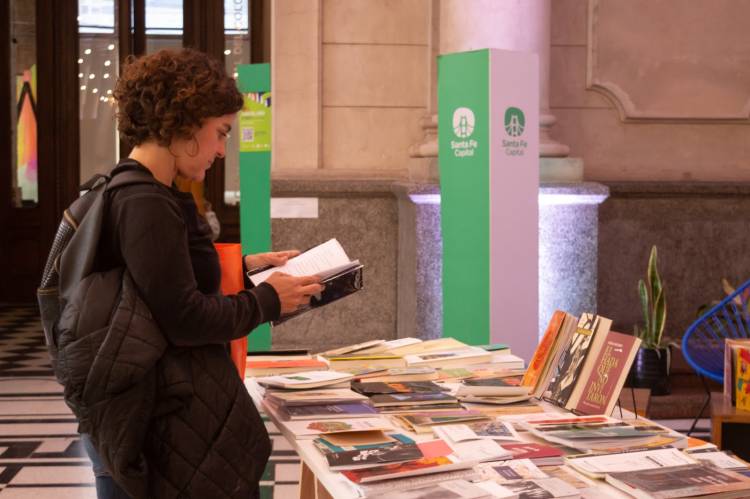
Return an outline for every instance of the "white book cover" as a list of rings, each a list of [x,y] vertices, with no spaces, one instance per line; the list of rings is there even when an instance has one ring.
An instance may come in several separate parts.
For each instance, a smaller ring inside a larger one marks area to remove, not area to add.
[[[548,498],[579,498],[582,496],[576,488],[561,480],[556,478],[548,478],[544,479],[537,479],[513,482],[507,483],[503,486],[520,495],[518,497],[531,498],[541,497]]]
[[[350,260],[340,243],[334,238],[288,260],[286,264],[268,269],[249,276],[254,285],[258,285],[263,282],[275,272],[282,272],[294,276],[319,275],[322,280],[359,265],[359,260]]]
[[[468,347],[458,350],[454,350],[408,355],[404,356],[406,363],[411,366],[428,365],[432,364],[439,365],[446,362],[465,361],[479,360],[483,362],[489,358],[491,354],[485,350],[477,347]]]
[[[449,445],[453,451],[453,455],[463,462],[473,462],[477,463],[489,461],[496,461],[512,458],[512,453],[505,449],[494,440],[481,439],[462,442],[450,442]]]
[[[459,479],[436,483],[411,489],[403,490],[394,489],[385,494],[381,494],[372,496],[368,495],[368,498],[409,499],[430,499],[434,498],[445,499],[483,499],[488,497],[489,490],[468,481]],[[497,497],[518,497],[513,495],[509,496],[494,496]]]
[[[431,340],[420,341],[397,347],[391,347],[389,352],[399,355],[411,355],[422,354],[441,351],[463,349],[469,346],[451,337],[444,337]]]
[[[680,450],[673,448],[664,448],[644,451],[617,453],[587,456],[570,456],[565,458],[567,464],[582,473],[595,478],[603,478],[607,473],[630,472],[662,467],[679,466],[696,462]]]
[[[314,385],[316,386],[339,383],[353,378],[351,374],[334,371],[308,371],[308,372],[274,376],[256,378],[257,382],[262,385],[283,387],[287,388],[304,387]]]
[[[499,483],[505,483],[520,480],[524,480],[548,478],[548,475],[537,467],[531,459],[512,459],[503,462],[483,463],[477,466],[482,478],[489,479]]]
[[[473,440],[485,439],[507,441],[518,441],[519,437],[516,431],[510,423],[499,421],[481,421],[469,424],[442,425],[433,427],[433,430],[436,436],[451,443],[454,442],[458,443]]]
[[[716,450],[711,452],[701,452],[689,453],[690,456],[696,460],[710,463],[719,468],[733,470],[744,470],[748,469],[748,463],[740,460],[730,455],[725,452]]]

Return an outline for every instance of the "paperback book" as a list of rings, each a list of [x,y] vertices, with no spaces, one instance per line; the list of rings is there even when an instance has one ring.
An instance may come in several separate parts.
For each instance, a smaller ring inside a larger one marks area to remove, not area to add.
[[[399,444],[383,447],[378,447],[348,451],[330,453],[325,455],[329,467],[332,471],[353,470],[377,467],[387,464],[415,461],[424,458],[431,458],[450,455],[454,452],[446,443],[441,440],[432,441],[409,444]]]
[[[442,456],[433,458],[423,458],[415,461],[411,461],[403,463],[391,464],[360,470],[348,470],[341,472],[345,477],[356,484],[374,482],[384,480],[414,476],[435,473],[441,473],[454,470],[471,468],[475,463],[458,461],[458,458],[451,456]]]
[[[470,395],[477,396],[492,396],[496,397],[511,396],[524,396],[529,395],[529,387],[521,385],[521,377],[505,377],[470,379],[464,379],[456,394],[458,397]]]
[[[451,443],[456,442],[456,443],[474,440],[485,439],[512,442],[517,442],[519,439],[518,435],[512,425],[506,422],[497,421],[483,421],[461,424],[457,424],[437,426],[433,430],[436,436],[445,440]]]
[[[313,420],[309,420],[287,421],[283,423],[284,428],[294,435],[298,439],[310,439],[325,434],[334,434],[357,433],[357,434],[388,431],[392,431],[393,427],[385,418],[356,418],[352,419],[348,418]]]
[[[269,390],[265,392],[265,398],[280,405],[292,406],[297,405],[316,405],[328,403],[342,403],[364,401],[368,401],[367,397],[346,388],[340,389],[300,390],[293,391]]]
[[[370,396],[370,402],[375,407],[381,407],[409,405],[415,407],[418,411],[418,407],[422,405],[449,404],[456,404],[458,399],[442,391],[438,393],[403,393],[381,394]]]
[[[274,409],[282,419],[289,421],[313,419],[336,419],[347,418],[370,417],[377,416],[378,412],[368,403],[357,403],[328,404],[316,405],[294,406],[285,406],[275,407]],[[265,405],[269,405],[269,401],[265,401]]]
[[[595,358],[606,339],[607,334],[611,325],[611,320],[600,316],[586,313],[581,316],[570,342],[562,353],[556,366],[552,380],[549,386],[549,392],[546,397],[549,401],[567,409],[576,408],[585,384],[594,368]]]
[[[720,469],[705,463],[697,463],[665,468],[659,468],[629,472],[607,474],[605,479],[610,484],[637,498],[650,499],[665,499],[702,496],[744,498],[750,496],[750,478],[736,472]]]
[[[586,454],[566,456],[565,461],[568,465],[587,476],[594,478],[604,478],[607,473],[633,472],[651,469],[693,464],[697,462],[681,451],[671,447],[651,450],[600,454]]]
[[[407,365],[415,367],[423,366],[436,367],[453,367],[484,363],[490,361],[492,356],[491,352],[475,347],[467,347],[459,350],[444,351],[429,353],[406,355],[404,359]]]
[[[347,382],[353,378],[351,374],[332,371],[311,371],[308,372],[257,378],[257,382],[263,386],[280,388],[293,390],[319,388]]]
[[[334,238],[310,249],[290,259],[282,266],[251,270],[247,274],[252,283],[256,286],[265,281],[275,272],[281,272],[294,276],[318,275],[324,287],[323,291],[311,297],[308,304],[294,312],[282,315],[274,324],[280,324],[309,310],[321,307],[359,291],[362,287],[362,273],[363,265],[357,260],[350,260],[340,243]]]

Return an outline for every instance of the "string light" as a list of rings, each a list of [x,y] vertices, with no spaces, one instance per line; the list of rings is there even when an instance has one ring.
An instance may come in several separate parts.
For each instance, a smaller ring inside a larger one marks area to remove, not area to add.
[[[84,91],[87,88],[86,85],[81,85],[80,90]]]
[[[95,78],[95,74],[94,73],[90,73],[92,74],[89,74],[89,79],[93,79]]]
[[[111,61],[109,60],[105,60],[104,62],[104,66],[107,67],[111,65]]]
[[[92,88],[92,93],[94,94],[98,93],[98,88],[94,88],[93,90]]]
[[[229,55],[231,54],[231,50],[230,49],[226,49],[224,52],[225,55]]]
[[[79,78],[83,78],[84,76],[84,74],[83,73],[79,73],[78,76]]]
[[[109,44],[107,48],[110,51],[114,50],[115,46],[114,44]]]
[[[83,59],[81,58],[80,58],[77,60],[78,64],[82,64],[83,63]]]
[[[84,50],[84,54],[87,55],[91,54],[92,50],[89,48]]]
[[[110,75],[108,74],[110,73],[104,73],[102,77],[105,79],[108,79]]]

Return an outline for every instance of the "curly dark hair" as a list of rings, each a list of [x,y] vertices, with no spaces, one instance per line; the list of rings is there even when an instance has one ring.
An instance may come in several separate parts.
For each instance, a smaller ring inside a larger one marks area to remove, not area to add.
[[[220,62],[204,53],[191,49],[177,50],[161,50],[153,54],[136,58],[130,57],[126,62],[112,94],[118,103],[117,119],[119,131],[123,140],[133,147],[152,140],[163,146],[168,146],[174,138],[189,138],[202,124],[205,119],[235,113],[243,107],[243,99],[234,80],[226,74],[224,67]]]

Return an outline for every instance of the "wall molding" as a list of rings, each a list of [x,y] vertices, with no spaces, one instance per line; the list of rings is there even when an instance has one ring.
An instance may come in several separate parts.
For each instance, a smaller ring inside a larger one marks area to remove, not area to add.
[[[727,109],[720,113],[707,113],[689,109],[691,104],[688,100],[672,103],[670,108],[659,110],[650,109],[635,96],[627,81],[618,81],[614,79],[617,75],[608,75],[600,63],[600,57],[602,53],[602,7],[612,0],[588,0],[587,38],[586,88],[599,93],[612,102],[618,111],[621,121],[626,122],[644,123],[729,124],[750,124],[750,94],[746,95],[745,101],[733,109]],[[618,45],[611,47],[635,58],[641,56],[635,46]],[[703,55],[686,53],[681,55],[685,58],[699,59]],[[647,12],[640,15],[655,16],[659,13]],[[671,64],[672,60],[663,60],[664,65]],[[682,8],[689,8],[691,4],[685,3]],[[711,11],[718,16],[717,8]],[[630,7],[637,10],[637,6],[631,4]],[[674,79],[669,79],[670,83],[674,83]],[[666,95],[669,90],[662,90]],[[637,69],[631,66],[634,72]]]

